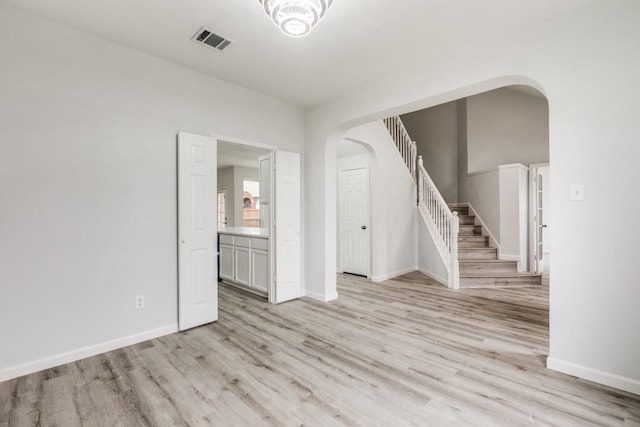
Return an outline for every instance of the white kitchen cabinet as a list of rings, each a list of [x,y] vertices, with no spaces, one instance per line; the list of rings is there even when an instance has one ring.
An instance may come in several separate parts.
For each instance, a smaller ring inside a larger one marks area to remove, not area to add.
[[[223,244],[221,242],[219,251],[220,255],[220,267],[219,274],[221,279],[233,281],[234,279],[234,273],[235,269],[234,264],[234,249],[233,245]]]
[[[251,279],[251,287],[264,292],[268,292],[269,266],[269,253],[266,251],[254,249],[251,254],[251,270],[252,274]]]
[[[235,263],[235,269],[234,273],[236,283],[241,285],[248,286],[250,285],[251,271],[251,249],[249,248],[236,246],[234,249]]]
[[[270,274],[270,257],[268,236],[266,230],[237,227],[231,227],[219,232],[220,251],[220,277],[224,282],[263,296],[268,296]]]

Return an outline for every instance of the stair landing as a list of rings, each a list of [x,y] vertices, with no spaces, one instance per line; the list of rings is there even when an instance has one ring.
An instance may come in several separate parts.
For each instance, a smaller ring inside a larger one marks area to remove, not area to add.
[[[460,276],[460,288],[514,287],[539,286],[542,281],[542,276],[538,274],[517,271],[517,261],[498,260],[497,250],[489,245],[489,237],[482,234],[482,226],[476,225],[475,216],[471,215],[467,206],[450,206],[452,211],[458,212],[460,220],[460,231],[458,237],[458,256]]]

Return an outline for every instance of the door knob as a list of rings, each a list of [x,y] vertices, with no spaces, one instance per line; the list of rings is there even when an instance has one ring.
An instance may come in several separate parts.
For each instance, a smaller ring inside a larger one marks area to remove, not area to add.
[[[181,243],[184,244],[186,243],[186,240],[181,240]]]
[[[362,230],[366,230],[367,228],[367,226],[366,225],[362,225],[361,228]]]
[[[545,228],[549,227],[547,226],[549,225],[544,224],[540,227]]]

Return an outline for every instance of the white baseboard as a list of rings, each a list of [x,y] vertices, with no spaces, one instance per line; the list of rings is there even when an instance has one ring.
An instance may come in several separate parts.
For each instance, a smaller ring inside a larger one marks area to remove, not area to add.
[[[385,274],[387,275],[373,276],[371,277],[371,281],[379,283],[384,281],[389,280],[394,278],[417,270],[414,266],[409,268],[405,269],[393,273]]]
[[[323,294],[307,290],[306,292],[305,290],[305,296],[312,299],[324,302],[328,302],[334,300],[338,298],[338,293],[336,292],[329,294]]]
[[[549,357],[547,359],[547,368],[560,372],[598,383],[636,394],[640,395],[640,381],[635,379],[625,377],[611,373],[598,370],[585,366]]]
[[[418,271],[432,279],[442,284],[447,287],[448,287],[448,279],[446,278],[441,277],[425,269],[418,267],[417,270]]]
[[[121,348],[162,336],[178,332],[178,325],[175,323],[163,327],[101,343],[36,360],[8,368],[0,369],[0,382],[68,363],[74,362],[78,360]]]

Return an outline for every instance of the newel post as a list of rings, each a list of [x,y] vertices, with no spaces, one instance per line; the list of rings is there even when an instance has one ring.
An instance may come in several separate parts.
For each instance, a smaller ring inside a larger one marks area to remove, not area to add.
[[[454,289],[459,289],[459,284],[460,276],[459,272],[458,251],[459,218],[458,216],[458,212],[454,210],[451,220],[451,228],[450,265],[450,286]]]
[[[423,163],[422,156],[417,156],[418,169],[416,173],[417,189],[417,201],[419,208],[424,201],[424,192],[422,174]]]

